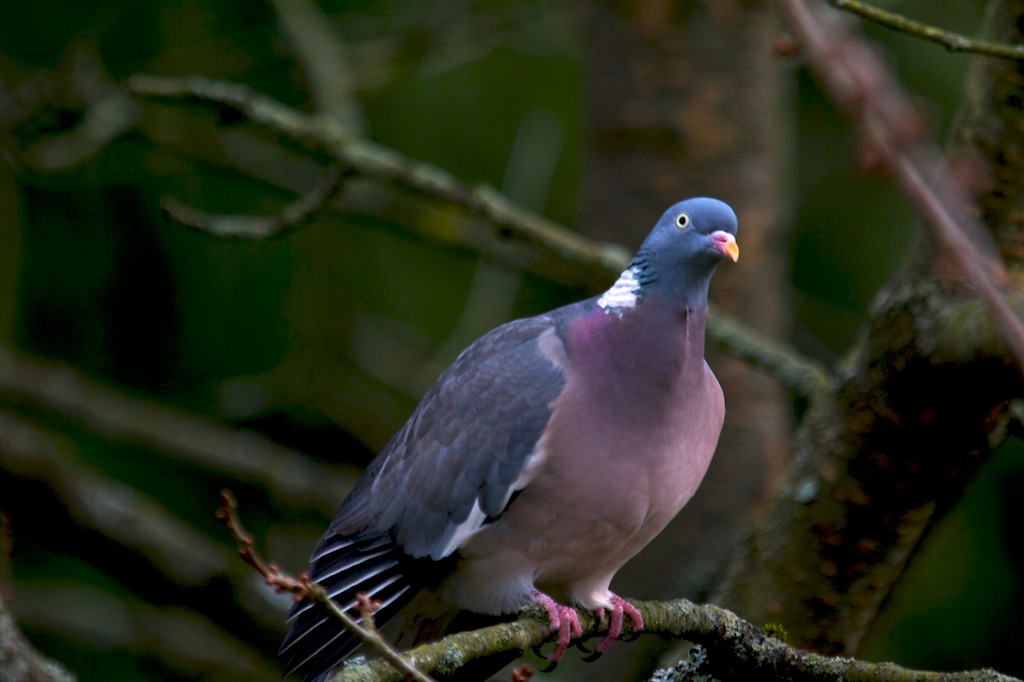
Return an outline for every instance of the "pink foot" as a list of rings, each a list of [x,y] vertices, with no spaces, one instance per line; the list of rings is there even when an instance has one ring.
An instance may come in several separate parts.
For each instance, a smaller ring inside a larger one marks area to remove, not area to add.
[[[558,603],[550,596],[539,591],[532,593],[533,602],[543,607],[547,611],[552,631],[557,631],[558,635],[555,648],[548,657],[549,662],[556,664],[562,659],[572,639],[582,636],[582,628],[577,613],[573,608]],[[621,629],[621,611],[620,613],[620,631]]]
[[[621,637],[624,615],[628,615],[633,623],[633,632],[638,633],[644,629],[643,618],[639,611],[630,603],[617,595],[611,594],[612,607],[608,632],[604,639],[595,646],[595,653],[600,654],[605,653],[610,647],[612,642]],[[598,620],[603,620],[605,609],[601,608],[594,613]]]

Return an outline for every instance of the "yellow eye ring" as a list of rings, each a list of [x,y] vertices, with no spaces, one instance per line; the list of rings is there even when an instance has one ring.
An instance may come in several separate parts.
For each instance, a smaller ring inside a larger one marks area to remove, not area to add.
[[[681,213],[676,217],[675,222],[676,227],[683,230],[689,227],[691,222],[690,217],[686,212]]]

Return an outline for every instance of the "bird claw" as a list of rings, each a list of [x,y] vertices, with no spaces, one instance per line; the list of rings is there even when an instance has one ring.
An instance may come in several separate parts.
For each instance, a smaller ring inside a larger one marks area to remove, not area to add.
[[[612,642],[620,638],[624,621],[624,616],[628,616],[632,621],[633,625],[631,639],[635,639],[644,628],[644,624],[642,616],[635,606],[618,595],[611,594],[612,608],[610,614],[609,628],[605,637],[593,648],[596,655],[604,654],[610,647]],[[594,615],[600,614],[600,619],[603,620],[604,609],[599,609]]]
[[[555,648],[546,657],[550,664],[541,672],[549,672],[554,669],[564,656],[570,643],[582,636],[582,627],[577,613],[573,608],[560,604],[547,594],[537,591],[532,596],[534,602],[546,609],[552,631],[557,633]],[[617,595],[611,594],[611,609],[599,608],[594,611],[595,618],[600,624],[604,619],[607,612],[609,616],[608,634],[590,651],[580,641],[575,646],[588,655],[582,659],[588,662],[596,660],[606,653],[613,642],[621,637],[625,616],[629,617],[633,624],[631,636],[626,641],[636,639],[644,628],[644,624],[642,616],[635,606]],[[538,656],[543,657],[538,647],[533,647]]]
[[[548,673],[553,671],[558,665],[559,661],[552,661],[551,662],[549,658],[549,664],[543,668],[539,669],[541,673]],[[545,657],[539,653],[541,652],[537,651],[536,652],[541,658]]]
[[[537,591],[532,595],[534,602],[543,607],[547,612],[552,631],[557,633],[556,645],[552,652],[546,657],[550,664],[543,672],[550,672],[562,659],[571,641],[582,636],[582,627],[577,613],[573,608],[560,604],[544,593]]]

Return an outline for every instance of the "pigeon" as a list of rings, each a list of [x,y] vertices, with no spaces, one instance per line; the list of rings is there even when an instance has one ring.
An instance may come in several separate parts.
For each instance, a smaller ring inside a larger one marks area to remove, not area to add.
[[[601,295],[497,327],[470,345],[443,373],[351,491],[310,557],[309,580],[323,586],[340,608],[359,618],[357,595],[374,600],[378,627],[407,609],[404,629],[418,642],[444,631],[453,619],[416,613],[430,603],[460,613],[507,615],[536,604],[546,611],[557,644],[548,659],[555,664],[582,630],[576,608],[587,609],[609,622],[607,634],[594,648],[600,654],[620,637],[627,617],[635,633],[644,629],[641,613],[609,588],[615,573],[656,536],[694,495],[711,463],[726,411],[721,387],[704,358],[709,282],[720,261],[738,260],[737,219],[729,205],[713,198],[691,198],[674,205],[663,214],[619,278]],[[320,604],[298,601],[289,615],[290,628],[279,651],[286,668],[310,681],[324,679],[362,643]]]

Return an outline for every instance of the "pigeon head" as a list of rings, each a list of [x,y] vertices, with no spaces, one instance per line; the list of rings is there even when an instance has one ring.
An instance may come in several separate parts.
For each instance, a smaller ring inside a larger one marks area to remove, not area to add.
[[[605,311],[621,315],[627,309],[635,307],[644,296],[654,292],[688,307],[698,308],[706,305],[708,286],[716,266],[725,258],[738,261],[739,248],[735,239],[738,227],[735,213],[726,203],[711,198],[692,198],[675,204],[664,213],[642,245],[628,267],[611,288],[597,302]]]

